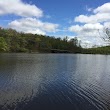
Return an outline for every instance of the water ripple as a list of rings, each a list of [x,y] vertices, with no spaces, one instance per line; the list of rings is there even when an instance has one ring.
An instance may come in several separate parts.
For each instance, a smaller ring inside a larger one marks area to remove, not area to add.
[[[106,65],[106,69],[101,69],[106,63],[110,64],[109,56],[105,62],[105,57],[100,56],[99,55],[97,60],[92,56],[86,56],[90,58],[85,58],[85,56],[79,55],[64,55],[56,54],[58,55],[44,54],[13,54],[11,57],[11,54],[6,54],[0,57],[1,62],[0,63],[0,110],[47,110],[45,109],[52,110],[109,110],[110,108],[110,74],[109,76],[110,70],[109,65]]]

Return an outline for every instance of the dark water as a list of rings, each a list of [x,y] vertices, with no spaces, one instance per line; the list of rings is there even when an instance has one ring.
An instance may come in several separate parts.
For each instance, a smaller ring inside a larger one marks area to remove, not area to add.
[[[102,55],[84,55],[64,54],[0,54],[0,110],[110,110],[110,56]]]

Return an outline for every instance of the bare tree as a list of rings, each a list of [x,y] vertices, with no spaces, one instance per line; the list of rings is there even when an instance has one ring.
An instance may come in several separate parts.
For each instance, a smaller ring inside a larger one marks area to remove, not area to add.
[[[110,44],[110,29],[108,28],[104,28],[101,30],[98,29],[99,34],[100,38],[101,38],[108,44]]]

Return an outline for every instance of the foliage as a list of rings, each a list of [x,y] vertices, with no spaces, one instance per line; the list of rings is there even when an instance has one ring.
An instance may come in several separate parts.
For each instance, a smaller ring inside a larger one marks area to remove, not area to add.
[[[8,51],[8,47],[6,42],[4,38],[2,37],[0,37],[0,53],[2,51],[6,52],[4,51]]]
[[[58,38],[52,37],[54,36],[49,36],[33,34],[27,33],[29,34],[21,33],[20,33],[12,29],[2,29],[1,27],[0,32],[0,36],[3,36],[1,37],[0,38],[0,51],[3,52],[52,52],[51,50],[56,49],[58,49],[56,50],[60,52],[60,50],[66,50],[66,52],[71,53],[76,53],[81,51],[81,46],[78,46],[78,43],[77,38],[72,39],[68,41],[68,39],[66,36],[64,39]]]
[[[56,38],[52,36],[48,36],[42,35],[33,34],[27,33],[29,34],[21,33],[20,33],[12,29],[2,29],[1,27],[0,32],[0,52],[47,52],[52,53],[50,52],[59,53],[75,53],[92,54],[110,54],[110,46],[94,48],[85,49],[81,48],[80,43],[81,42],[78,42],[77,38],[75,38],[68,40],[68,39],[67,35],[66,37],[62,39],[60,38]],[[110,38],[110,34],[107,29],[106,31],[107,37],[109,40]]]
[[[82,53],[87,54],[110,54],[110,46],[107,46],[103,47],[94,48],[86,49],[82,49]]]

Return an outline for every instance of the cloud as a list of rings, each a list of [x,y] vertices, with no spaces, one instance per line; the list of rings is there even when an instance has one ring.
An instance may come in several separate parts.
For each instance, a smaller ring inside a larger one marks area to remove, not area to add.
[[[8,24],[9,27],[17,30],[18,31],[27,33],[31,33],[36,34],[34,33],[39,34],[43,34],[43,35],[47,33],[48,32],[56,32],[59,25],[57,24],[46,22],[42,22],[41,20],[34,18],[23,18],[21,19],[12,21],[12,22]]]
[[[110,13],[110,3],[107,3],[103,4],[104,5],[97,7],[99,8],[94,9],[94,11],[92,12],[97,13]]]
[[[74,25],[70,27],[69,26],[69,31],[78,33],[81,32],[82,28],[83,27],[78,25]]]
[[[105,28],[110,28],[110,22],[105,22],[104,25]]]
[[[76,17],[74,21],[76,22],[85,23],[99,23],[97,22],[102,23],[106,21],[110,21],[110,13],[96,13],[98,14],[88,16],[84,15],[79,15],[81,16]]]
[[[86,9],[89,13],[90,12],[94,9],[93,8],[89,8],[86,4]]]
[[[81,15],[75,17],[74,21],[77,22],[79,22],[78,25],[72,25],[68,28],[69,30],[70,31],[76,33],[76,36],[81,39],[82,43],[83,42],[82,44],[83,46],[87,44],[89,44],[89,46],[92,45],[90,46],[95,45],[104,45],[108,43],[106,41],[106,43],[101,39],[104,37],[105,37],[104,29],[106,28],[110,28],[110,3],[106,3],[94,9],[89,9],[86,5],[86,10],[89,11],[91,11],[91,14],[89,15],[85,15],[81,14]]]
[[[94,24],[90,23],[92,24],[88,23],[90,24],[78,25],[74,25],[70,27],[69,26],[69,31],[73,32],[77,34],[76,37],[81,39],[82,43],[81,42],[82,47],[88,47],[86,46],[91,47],[94,45],[100,45],[98,46],[102,45],[105,45],[105,43],[102,39],[103,36],[104,38],[103,28],[104,30],[105,25],[106,25],[109,23],[106,24],[106,23],[103,25],[99,23]]]
[[[69,31],[73,32],[77,34],[76,37],[81,39],[82,43],[81,42],[82,47],[88,47],[86,46],[91,47],[94,45],[100,45],[98,46],[102,45],[105,45],[105,43],[102,38],[106,35],[105,34],[103,30],[104,30],[105,26],[107,27],[108,25],[108,23],[106,23],[103,25],[99,23],[94,24],[90,23],[82,25],[74,25],[69,27]]]
[[[24,17],[34,17],[32,16],[37,17],[42,17],[43,15],[43,11],[37,7],[37,6],[25,3],[21,0],[0,0],[0,15],[11,14],[12,14]]]
[[[92,15],[80,15],[76,17],[75,17],[74,21],[76,22],[85,23],[97,23],[97,22],[101,23],[106,21],[110,21],[110,3],[107,3],[105,4],[101,6],[100,6],[92,11]]]
[[[15,29],[20,32],[30,33],[37,34],[42,34],[44,35],[49,32],[56,32],[58,27],[58,24],[51,23],[47,22],[42,22],[40,19],[40,17],[44,17],[46,16],[46,18],[50,18],[52,16],[46,15],[44,16],[43,13],[43,11],[35,5],[32,5],[32,3],[24,3],[23,0],[0,0],[0,16],[5,15],[11,14],[14,15],[19,16],[22,18],[20,19],[15,19],[15,20],[10,22],[9,24],[8,22],[8,27],[11,28]]]
[[[101,23],[95,23],[97,24],[92,24],[78,25],[74,25],[70,27],[69,26],[69,31],[74,32],[76,32],[78,34],[82,34],[82,32],[84,36],[84,34],[87,35],[93,35],[93,33],[96,33],[99,29],[103,29],[103,25],[99,24]]]
[[[97,42],[97,45],[100,45],[100,42],[103,42],[100,35],[99,30],[103,30],[103,25],[99,24],[101,23],[97,23],[95,24],[90,24],[80,25],[76,25],[69,27],[69,31],[77,33],[77,37],[81,39],[82,43],[83,48],[84,47],[88,45],[88,47],[93,46],[91,45],[96,45]]]
[[[37,28],[38,29],[25,29],[25,31],[23,32],[28,33],[37,34],[42,35],[46,35],[46,32],[43,31]]]

